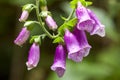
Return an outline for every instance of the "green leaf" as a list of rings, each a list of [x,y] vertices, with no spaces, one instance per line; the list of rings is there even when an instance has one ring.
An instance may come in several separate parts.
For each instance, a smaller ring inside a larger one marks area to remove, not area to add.
[[[79,1],[83,4],[82,5],[86,7],[92,5],[92,2],[90,1],[81,0]]]
[[[64,35],[64,30],[66,29],[70,29],[68,30],[72,31],[77,22],[77,18],[74,18],[70,20],[71,21],[66,22],[58,28],[58,33],[61,33],[59,34]]]
[[[72,0],[70,3],[71,8],[75,9],[77,5],[78,0]]]
[[[64,24],[59,27],[58,29],[58,33],[61,33],[59,34],[64,35],[64,30],[67,26],[65,22]]]
[[[35,23],[35,21],[26,21],[24,25],[25,26],[27,27]]]
[[[75,25],[76,25],[77,19],[78,18],[74,18],[72,19],[66,23],[68,25],[72,27]]]
[[[54,39],[53,43],[63,43],[64,41],[62,37],[56,37],[58,38]]]
[[[33,37],[30,39],[29,43],[33,43],[34,41],[35,36],[31,36]]]
[[[60,16],[62,20],[63,18],[64,21],[68,19],[62,16]]]
[[[31,10],[35,8],[35,5],[33,4],[27,4],[23,6],[22,10],[24,11],[25,10],[29,12],[31,12]]]
[[[88,6],[92,5],[92,2],[88,1],[86,1],[86,6]]]

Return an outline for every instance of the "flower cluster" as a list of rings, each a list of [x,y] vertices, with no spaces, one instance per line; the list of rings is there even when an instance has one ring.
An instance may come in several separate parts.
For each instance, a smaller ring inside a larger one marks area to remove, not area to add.
[[[105,29],[104,25],[102,25],[96,16],[90,9],[86,9],[79,1],[78,4],[76,11],[76,15],[78,19],[77,28],[80,30],[85,30],[91,34],[89,35],[93,35],[96,34],[102,37],[106,36],[105,35],[105,32],[104,27]]]
[[[49,11],[47,10],[47,6],[45,5],[40,7],[42,7],[41,13],[39,14],[39,9],[38,11],[39,6],[37,3],[35,7],[37,13],[38,21],[35,21],[25,22],[27,20],[29,13],[34,7],[33,4],[31,7],[31,4],[26,7],[28,8],[24,8],[23,12],[19,20],[20,22],[24,21],[26,26],[24,27],[18,36],[15,40],[14,43],[20,46],[21,46],[26,42],[30,35],[30,31],[29,26],[34,23],[38,23],[42,28],[45,32],[44,36],[48,35],[47,36],[55,41],[52,42],[57,43],[58,43],[58,47],[57,45],[55,52],[54,61],[51,67],[51,70],[55,71],[59,77],[62,77],[64,75],[66,68],[66,58],[70,59],[76,62],[81,62],[85,56],[86,57],[89,54],[91,47],[87,41],[86,32],[89,32],[91,36],[92,35],[96,34],[102,37],[106,36],[105,35],[104,25],[102,25],[96,16],[91,10],[86,8],[86,7],[82,5],[82,3],[78,0],[77,4],[76,4],[77,6],[74,11],[75,11],[77,20],[75,23],[69,23],[72,21],[68,20],[71,18],[66,19],[66,20],[62,26],[58,27],[56,23],[53,18],[49,15]],[[26,63],[28,70],[29,70],[37,66],[38,63],[40,58],[40,50],[39,45],[41,42],[41,37],[43,37],[43,35],[38,35],[40,36],[33,36],[31,40],[32,44],[33,43],[30,49],[29,53],[28,60]],[[53,30],[54,31],[58,28],[58,34],[56,35],[52,35],[46,30],[44,24],[43,26],[43,22],[45,22],[49,29]],[[69,24],[68,23],[72,24],[72,28],[69,28],[71,27],[65,24]],[[38,1],[39,4],[39,0],[35,0]],[[41,18],[39,15],[41,14]],[[63,33],[60,32],[63,31]],[[37,5],[37,9],[36,7]],[[44,19],[41,19],[42,18]],[[43,20],[45,21],[42,21]],[[74,24],[76,25],[73,25]]]

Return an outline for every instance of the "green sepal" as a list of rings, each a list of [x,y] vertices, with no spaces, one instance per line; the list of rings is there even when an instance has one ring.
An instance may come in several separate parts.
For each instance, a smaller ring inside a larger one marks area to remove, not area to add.
[[[47,16],[49,13],[49,11],[41,11],[40,16],[43,17],[47,17]]]
[[[64,43],[64,41],[62,37],[58,37],[54,39],[53,43]]]
[[[33,8],[34,10],[35,6],[34,4],[27,4],[23,6],[22,11],[26,10],[27,11],[30,13],[32,10]]]
[[[40,35],[32,36],[32,37],[29,42],[31,43],[35,42],[41,44],[41,40],[43,40],[46,36],[46,34],[42,34]]]
[[[70,3],[71,8],[75,9],[77,7],[77,3],[80,1],[82,4],[82,5],[86,7],[92,5],[92,2],[83,0],[72,0]]]
[[[41,44],[41,41],[40,36],[32,36],[32,37],[29,42],[31,43],[35,42]]]
[[[71,32],[75,26],[77,22],[77,18],[74,18],[72,19],[67,22],[66,22],[58,28],[58,32],[60,35],[64,35],[64,33],[65,29],[69,29]]]
[[[88,1],[86,1],[86,6],[89,6],[93,4],[92,2]]]
[[[82,5],[86,7],[92,5],[92,2],[90,1],[81,0]]]
[[[24,26],[28,28],[28,30],[32,30],[33,28],[33,26],[32,25],[36,23],[39,24],[39,22],[35,21],[26,21],[24,24]]]
[[[42,34],[41,36],[40,34],[40,38],[43,40],[47,35],[46,34]]]

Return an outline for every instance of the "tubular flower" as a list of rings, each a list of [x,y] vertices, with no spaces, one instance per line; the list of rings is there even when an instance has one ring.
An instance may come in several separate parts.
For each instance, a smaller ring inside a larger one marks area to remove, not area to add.
[[[73,32],[73,33],[76,37],[78,41],[81,48],[81,54],[85,55],[84,56],[84,57],[88,55],[91,47],[88,43],[86,35],[84,31],[82,30],[78,30],[76,27]]]
[[[29,15],[29,12],[25,10],[22,12],[20,19],[19,17],[19,21],[22,22],[26,21]]]
[[[59,77],[62,77],[63,76],[66,69],[66,54],[63,46],[62,45],[58,45],[56,48],[55,57],[54,58],[54,62],[52,66],[51,67],[52,70],[56,72]]]
[[[57,29],[57,27],[58,27],[56,23],[51,16],[47,15],[47,17],[45,19],[47,26],[48,24],[49,29],[53,30],[53,31]]]
[[[89,33],[92,35],[96,34],[102,37],[106,36],[105,35],[105,28],[104,30],[105,26],[101,24],[96,15],[89,9],[87,9],[89,14],[92,20],[93,19],[95,22],[94,27],[92,31]]]
[[[40,53],[39,45],[37,43],[33,43],[31,47],[29,52],[28,61],[27,60],[26,64],[28,68],[28,70],[32,69],[32,68],[36,67],[39,61]]]
[[[88,13],[86,8],[80,3],[82,2],[78,2],[78,3],[76,11],[76,15],[78,19],[78,21],[77,26],[78,24],[77,28],[81,30],[87,30],[85,31],[90,32],[93,28],[94,21],[91,19]]]
[[[72,61],[78,62],[82,61],[84,55],[83,52],[82,48],[81,48],[77,39],[75,35],[73,34],[68,30],[65,31],[64,39],[68,52],[68,58],[74,60]]]
[[[18,36],[14,41],[14,43],[20,46],[21,46],[26,42],[29,37],[30,33],[29,29],[28,31],[26,27],[24,27],[23,29],[22,27],[22,31],[21,31]]]

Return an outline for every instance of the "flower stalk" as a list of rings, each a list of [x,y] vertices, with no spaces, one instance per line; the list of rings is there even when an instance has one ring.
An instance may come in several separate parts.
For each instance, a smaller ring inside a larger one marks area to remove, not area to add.
[[[36,4],[37,8],[36,6],[36,12],[37,18],[39,22],[41,27],[48,37],[52,39],[56,38],[58,36],[54,36],[49,33],[45,27],[42,21],[41,16],[39,16],[40,12],[39,11],[39,0],[36,0]]]
[[[75,11],[75,9],[73,9],[71,13],[65,21],[65,22],[69,21],[72,17]]]
[[[64,19],[64,23],[58,28],[58,26],[56,23],[56,22],[51,15],[51,13],[48,9],[46,0],[35,0],[36,2],[36,4],[28,4],[23,7],[23,13],[22,13],[20,18],[19,21],[24,22],[24,26],[18,36],[14,41],[14,43],[20,46],[22,46],[28,39],[30,35],[30,33],[33,28],[32,24],[38,24],[41,28],[45,32],[39,35],[35,35],[31,37],[30,42],[32,45],[29,52],[28,59],[26,63],[28,70],[30,70],[34,68],[38,65],[40,57],[40,45],[42,44],[42,40],[47,36],[51,39],[53,39],[53,43],[57,43],[59,45],[56,47],[55,54],[53,64],[52,63],[51,69],[57,73],[58,77],[62,77],[64,74],[66,70],[66,58],[70,59],[75,62],[81,62],[85,56],[86,57],[88,55],[92,46],[89,45],[86,34],[86,31],[90,33],[90,35],[92,35],[96,34],[102,37],[106,36],[105,35],[105,26],[101,23],[97,17],[91,10],[86,8],[86,6],[91,5],[91,2],[90,2],[83,0],[72,0],[71,3],[71,7],[73,8],[70,14],[67,18],[61,17]],[[29,21],[27,20],[29,16],[30,12],[34,9],[36,10],[37,21]],[[48,30],[57,31],[57,34],[52,34],[46,29],[45,24],[50,29]],[[73,18],[74,13],[76,13],[76,17]]]

